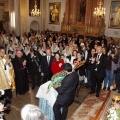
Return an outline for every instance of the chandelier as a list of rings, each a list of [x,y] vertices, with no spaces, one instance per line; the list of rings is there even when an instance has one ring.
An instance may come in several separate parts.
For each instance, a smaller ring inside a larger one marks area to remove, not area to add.
[[[104,18],[105,14],[105,7],[104,9],[103,4],[101,0],[98,2],[98,7],[94,9],[93,16],[96,18]]]
[[[31,16],[35,17],[36,16],[40,16],[40,9],[37,9],[37,4],[36,0],[35,0],[34,9],[32,9],[31,14]]]

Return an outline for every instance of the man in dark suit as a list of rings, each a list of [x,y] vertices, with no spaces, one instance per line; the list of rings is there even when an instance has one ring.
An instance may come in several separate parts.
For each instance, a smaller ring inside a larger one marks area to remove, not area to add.
[[[32,87],[33,90],[37,84],[37,86],[40,86],[41,83],[40,78],[40,71],[39,70],[40,64],[38,60],[39,59],[37,55],[36,53],[35,55],[35,51],[31,49],[30,52],[27,57],[28,59],[28,66],[31,77]]]
[[[43,76],[43,83],[48,82],[46,81],[51,80],[52,75],[51,66],[53,58],[53,56],[51,56],[51,50],[50,49],[46,49],[46,56],[43,56],[41,66],[41,76]]]
[[[67,63],[63,65],[63,68],[67,74],[65,78],[62,81],[61,87],[60,87],[57,89],[58,93],[58,95],[55,103],[53,107],[54,114],[55,116],[55,120],[66,120],[68,109],[69,106],[73,103],[75,94],[76,88],[79,82],[79,77],[77,73],[76,72],[72,72],[72,68],[71,64]],[[61,113],[61,109],[62,107],[62,111]]]
[[[91,58],[91,64],[93,64],[92,71],[92,85],[90,94],[92,94],[96,92],[96,97],[99,97],[100,92],[101,88],[101,83],[102,85],[103,79],[104,79],[106,75],[105,70],[106,61],[106,57],[102,52],[102,47],[100,46],[97,47],[97,52],[96,56]]]

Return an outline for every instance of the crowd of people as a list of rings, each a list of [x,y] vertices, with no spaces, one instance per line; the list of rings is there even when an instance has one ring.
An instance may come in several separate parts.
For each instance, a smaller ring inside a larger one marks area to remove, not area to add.
[[[0,36],[0,66],[1,64],[0,72],[5,74],[2,74],[3,78],[0,78],[0,81],[3,82],[4,77],[4,84],[0,85],[0,89],[5,90],[6,92],[6,96],[10,98],[12,97],[11,90],[16,88],[16,93],[21,95],[26,93],[29,90],[28,73],[31,77],[32,89],[43,84],[49,80],[51,80],[51,77],[57,73],[63,70],[63,64],[67,63],[71,64],[73,70],[75,64],[84,60],[87,62],[82,66],[75,70],[79,76],[79,83],[82,84],[87,83],[86,88],[91,87],[90,95],[96,92],[96,97],[99,97],[103,82],[103,90],[108,90],[109,92],[114,80],[116,84],[116,88],[112,89],[115,91],[118,91],[119,94],[120,92],[120,48],[117,47],[114,42],[114,39],[110,38],[110,40],[106,40],[105,35],[101,36],[99,39],[93,40],[89,37],[83,36],[82,37],[77,33],[69,34],[65,34],[58,32],[53,32],[48,30],[41,33],[40,31],[35,31],[31,30],[28,34],[26,32],[18,38],[13,30],[12,34],[9,34],[4,31],[1,31]],[[15,71],[13,76],[13,72],[10,71]],[[87,80],[86,82],[85,77]]]

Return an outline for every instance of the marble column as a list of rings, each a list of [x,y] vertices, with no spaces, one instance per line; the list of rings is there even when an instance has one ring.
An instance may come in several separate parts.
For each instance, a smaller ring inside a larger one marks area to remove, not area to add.
[[[10,16],[10,33],[15,30],[15,28],[13,24],[14,24],[15,19],[15,17],[13,21],[13,19],[14,7],[14,0],[10,0],[10,12],[9,10]]]
[[[15,31],[17,36],[20,36],[21,34],[21,24],[20,11],[20,0],[14,0],[14,5],[15,19]]]

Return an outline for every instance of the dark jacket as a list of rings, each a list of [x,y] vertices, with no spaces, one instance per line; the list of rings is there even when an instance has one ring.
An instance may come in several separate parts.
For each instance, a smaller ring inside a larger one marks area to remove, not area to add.
[[[51,68],[53,57],[53,56],[50,57],[50,61],[48,66],[47,57],[48,56],[44,56],[42,57],[41,68],[41,73],[47,74],[48,73],[53,73],[51,72]]]
[[[99,76],[100,77],[104,78],[106,75],[105,69],[106,63],[106,55],[102,54],[99,61],[101,62],[98,64],[97,64],[96,60],[93,64],[92,70],[93,74],[96,74],[96,72]],[[98,71],[95,70],[96,68],[97,70]],[[97,53],[96,56],[97,58]]]
[[[85,65],[83,65],[77,69],[75,70],[78,71],[80,76],[82,76],[86,75],[85,70]],[[74,58],[73,63],[78,60],[76,58],[75,60]],[[84,60],[83,58],[82,60]]]
[[[60,103],[62,105],[66,105],[64,104],[69,105],[74,101],[74,99],[76,88],[79,82],[79,77],[77,73],[75,72],[73,72],[69,74],[62,80],[62,84],[60,88],[59,86],[58,90],[57,88],[58,94],[56,102]]]
[[[96,56],[95,55],[94,53],[94,56],[92,56],[91,52],[90,55],[89,53],[86,61],[86,66],[87,70],[92,70],[93,64],[91,64],[91,62],[90,58]]]
[[[40,65],[38,59],[38,57],[36,56],[32,58],[31,59],[31,55],[29,53],[28,56],[28,64],[29,72],[32,73],[30,72],[37,73],[38,73]]]

